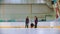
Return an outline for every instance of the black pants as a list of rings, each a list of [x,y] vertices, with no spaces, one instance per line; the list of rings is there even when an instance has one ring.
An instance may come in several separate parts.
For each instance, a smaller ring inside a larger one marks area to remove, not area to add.
[[[25,28],[28,28],[28,23],[26,23],[25,26]]]
[[[37,28],[37,23],[35,23],[35,28]]]

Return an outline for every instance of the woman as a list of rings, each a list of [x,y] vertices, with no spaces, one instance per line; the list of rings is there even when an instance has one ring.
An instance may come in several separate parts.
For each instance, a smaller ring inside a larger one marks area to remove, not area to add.
[[[35,28],[37,28],[38,19],[36,15],[35,18]]]
[[[27,15],[25,23],[25,29],[27,27],[28,28],[29,21],[29,17]]]

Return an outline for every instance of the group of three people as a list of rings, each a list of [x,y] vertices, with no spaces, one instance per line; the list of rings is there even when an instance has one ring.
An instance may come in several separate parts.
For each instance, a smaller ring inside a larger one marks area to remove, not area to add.
[[[31,22],[31,27],[35,26],[35,28],[37,28],[38,19],[36,15],[34,20],[35,24],[35,25],[32,23]],[[29,22],[29,17],[27,15],[25,23],[25,28],[28,28]]]

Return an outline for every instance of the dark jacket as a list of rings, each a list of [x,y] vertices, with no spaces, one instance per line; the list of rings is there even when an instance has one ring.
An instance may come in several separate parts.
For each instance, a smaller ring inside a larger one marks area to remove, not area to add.
[[[38,23],[38,18],[36,16],[35,23]]]
[[[26,24],[30,23],[29,22],[29,18],[26,18]]]

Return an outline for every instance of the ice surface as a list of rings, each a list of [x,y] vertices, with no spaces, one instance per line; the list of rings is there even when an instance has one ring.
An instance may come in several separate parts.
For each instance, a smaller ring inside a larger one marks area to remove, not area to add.
[[[54,28],[35,28],[37,29],[33,28],[0,28],[0,34],[60,34],[60,29]]]

